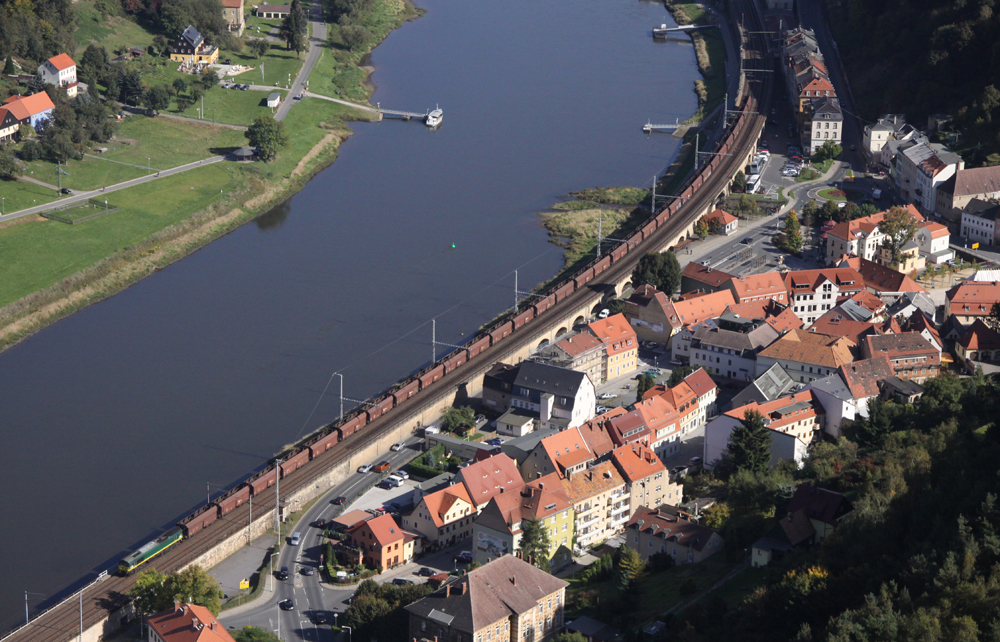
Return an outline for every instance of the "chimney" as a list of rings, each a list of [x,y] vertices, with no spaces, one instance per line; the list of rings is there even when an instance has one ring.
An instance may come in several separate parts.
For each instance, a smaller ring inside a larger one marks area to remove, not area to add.
[[[174,604],[174,611],[176,612],[181,610],[181,602],[175,599]]]
[[[201,629],[201,625],[199,620],[197,617],[193,617],[192,620],[192,625],[196,630],[200,630]]]
[[[510,579],[512,585],[516,586],[516,576],[512,576]]]
[[[464,595],[466,593],[468,585],[468,581],[460,585],[460,595]]]
[[[213,621],[210,623],[210,627],[212,631],[216,631],[217,630],[216,628],[218,623],[217,621]]]
[[[445,595],[447,597],[451,596],[451,584],[447,584],[445,587],[446,590]]]

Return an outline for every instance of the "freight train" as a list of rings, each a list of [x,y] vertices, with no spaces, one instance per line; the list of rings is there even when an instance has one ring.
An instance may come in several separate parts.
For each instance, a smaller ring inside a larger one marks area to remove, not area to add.
[[[512,317],[499,322],[444,358],[399,384],[381,396],[364,404],[367,409],[354,411],[337,424],[331,424],[278,458],[282,463],[274,463],[238,485],[222,496],[180,520],[174,528],[121,561],[119,572],[128,574],[181,539],[194,536],[217,520],[269,488],[306,464],[362,431],[367,425],[393,409],[407,404],[446,375],[460,368],[488,348],[497,345],[523,329],[549,309],[565,300],[616,263],[626,258],[637,246],[670,220],[720,165],[745,128],[749,127],[758,104],[753,94],[745,97],[739,117],[732,122],[717,155],[691,178],[677,199],[652,217],[630,236],[567,280],[541,293],[537,303],[525,307]]]

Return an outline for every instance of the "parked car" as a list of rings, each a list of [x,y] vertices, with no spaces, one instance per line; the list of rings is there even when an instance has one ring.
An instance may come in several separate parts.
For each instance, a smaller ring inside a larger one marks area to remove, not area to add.
[[[484,414],[480,414],[475,416],[474,420],[476,427],[481,427],[487,423],[487,419]]]
[[[399,477],[399,478],[404,480],[409,479],[409,476],[407,472],[402,470],[399,470],[394,473],[394,476]]]
[[[598,396],[598,398],[604,400],[608,399],[612,399],[616,397],[616,395],[612,393],[603,393]]]
[[[249,84],[244,84],[239,88],[244,91],[251,89],[250,88]]]
[[[391,464],[387,461],[383,460],[377,464],[374,468],[375,472],[379,473],[383,473],[391,469]]]
[[[598,405],[595,410],[597,415],[598,414],[603,414],[607,412],[608,412],[608,408],[602,405]]]
[[[418,570],[418,575],[424,577],[429,577],[435,575],[437,572],[432,569],[427,567],[423,567]]]
[[[504,442],[503,438],[497,437],[489,439],[484,443],[494,446],[501,446]]]
[[[373,468],[372,464],[365,464],[361,466],[360,466],[358,470],[358,472],[363,474],[371,472]]]
[[[471,562],[473,559],[473,555],[471,551],[461,551],[455,555],[454,560],[460,562]]]
[[[294,610],[294,601],[290,598],[286,598],[278,603],[280,608],[286,611],[290,611]]]
[[[413,581],[405,578],[398,577],[392,580],[392,584],[397,586],[412,585]]]
[[[69,195],[73,193],[71,189],[67,188],[62,188],[61,191],[62,194]]]
[[[224,64],[231,65],[232,63],[231,59],[228,58],[224,60]]]
[[[366,512],[372,515],[377,517],[386,514],[387,511],[381,507],[376,508],[366,509],[365,513]]]
[[[396,452],[400,451],[406,447],[406,446],[405,442],[398,442],[394,444],[390,447],[390,451]]]
[[[389,479],[385,479],[377,483],[376,486],[377,488],[385,490],[391,490],[397,487],[397,484],[393,481]]]
[[[607,318],[610,314],[610,310],[608,309],[602,309],[598,316],[599,319],[603,319]]]

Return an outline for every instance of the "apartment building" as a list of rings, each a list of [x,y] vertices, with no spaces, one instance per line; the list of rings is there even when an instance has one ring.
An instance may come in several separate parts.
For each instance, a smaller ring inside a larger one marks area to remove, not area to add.
[[[670,481],[669,473],[661,460],[653,450],[641,444],[630,444],[613,450],[611,461],[625,480],[629,496],[629,515],[633,514],[642,506],[678,505],[682,502],[683,494],[681,485]]]
[[[587,325],[590,331],[604,346],[606,354],[606,370],[602,381],[606,381],[622,375],[626,375],[635,370],[638,364],[637,352],[638,348],[638,341],[636,333],[623,314],[616,314],[604,319],[599,319]]]
[[[856,345],[844,336],[832,336],[804,330],[793,330],[762,350],[757,357],[755,376],[760,376],[776,363],[791,377],[800,383],[807,383],[836,372],[843,365],[854,361],[852,350]]]
[[[573,473],[561,481],[569,501],[574,505],[575,519],[576,542],[579,549],[585,549],[602,542],[621,532],[629,518],[629,500],[627,486],[624,479],[615,467],[613,463],[609,461],[588,468],[581,472]]]
[[[825,268],[821,269],[792,271],[785,274],[784,279],[793,311],[805,325],[811,324],[820,316],[835,306],[841,297],[849,297],[864,289],[863,278],[856,270],[848,268]]]

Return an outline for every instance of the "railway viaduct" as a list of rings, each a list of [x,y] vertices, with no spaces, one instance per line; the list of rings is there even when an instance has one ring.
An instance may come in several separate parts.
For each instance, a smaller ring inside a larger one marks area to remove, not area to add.
[[[692,235],[695,222],[713,208],[720,194],[726,193],[736,171],[741,170],[756,148],[768,109],[770,78],[765,78],[756,88],[760,94],[745,103],[747,127],[727,133],[730,155],[709,176],[702,172],[689,200],[667,221],[599,275],[499,343],[474,356],[461,367],[446,374],[427,391],[370,422],[365,429],[326,452],[317,456],[281,483],[283,510],[294,510],[343,481],[360,464],[377,459],[395,443],[411,435],[419,427],[437,420],[443,409],[481,392],[484,373],[496,362],[518,363],[528,357],[531,352],[585,321],[610,298],[620,295],[630,280],[632,269],[644,253],[664,251]],[[123,618],[130,616],[126,592],[134,583],[134,578],[101,575],[82,589],[37,615],[31,622],[0,637],[0,642],[64,642],[78,639],[82,642],[97,642],[118,629]],[[269,493],[254,498],[251,518],[248,504],[243,504],[192,538],[184,540],[157,558],[156,568],[162,572],[178,571],[191,565],[211,567],[275,524],[275,499]],[[768,47],[757,34],[764,32],[756,0],[734,0],[729,9],[734,22],[742,15],[758,24],[740,34],[744,42],[764,53]],[[751,46],[746,47],[749,57],[757,53]]]

